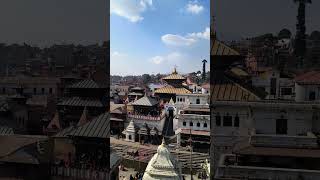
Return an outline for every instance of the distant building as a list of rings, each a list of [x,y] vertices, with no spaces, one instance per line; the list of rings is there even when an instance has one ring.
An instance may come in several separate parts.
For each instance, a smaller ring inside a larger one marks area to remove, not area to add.
[[[160,140],[158,135],[162,135],[163,131],[164,131],[165,117],[164,111],[161,110],[159,103],[155,98],[149,97],[145,95],[145,96],[135,101],[131,102],[127,106],[127,119],[130,123],[122,133],[126,136],[126,140],[135,142],[136,141],[147,143],[158,144]],[[131,136],[133,138],[130,138],[130,134]]]
[[[177,94],[182,94],[191,93],[187,88],[183,86],[183,82],[186,81],[186,78],[177,73],[176,69],[174,69],[174,71],[168,76],[161,79],[166,82],[166,85],[163,87],[156,90],[155,91],[155,96],[158,96],[165,104],[165,102],[169,102],[171,98],[175,100]]]
[[[102,81],[95,81],[91,79],[84,79],[66,86],[65,95],[61,98],[57,104],[57,108],[59,112],[59,115],[61,119],[61,123],[62,129],[71,125],[77,124],[84,109],[86,108],[88,112],[88,117],[95,117],[107,111],[107,109],[109,106],[109,101],[107,98],[108,94],[107,93],[107,86],[106,82]]]

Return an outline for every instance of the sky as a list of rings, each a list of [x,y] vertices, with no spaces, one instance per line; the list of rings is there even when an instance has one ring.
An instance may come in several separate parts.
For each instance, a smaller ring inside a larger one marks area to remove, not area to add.
[[[21,43],[25,42],[33,45],[46,46],[56,43],[58,44],[65,43],[76,43],[87,44],[100,43],[104,40],[109,40],[109,12],[108,14],[109,4],[107,0],[0,0],[0,43]]]
[[[111,75],[133,75],[165,73],[171,73],[176,65],[178,73],[187,73],[202,70],[202,60],[205,59],[209,62],[210,34],[210,0],[111,0],[110,1],[110,42],[111,50],[110,69]],[[206,68],[209,69],[209,63]]]
[[[217,32],[217,36],[222,40],[237,40],[243,38],[259,35],[270,32],[276,34],[283,28],[288,28],[295,35],[295,28],[298,5],[293,2],[295,0],[213,0],[212,8],[215,19],[215,29]],[[320,30],[320,23],[319,19],[320,15],[320,0],[311,0],[313,1],[311,5],[307,5],[306,12],[307,10],[306,17],[307,32],[309,33],[315,30]]]

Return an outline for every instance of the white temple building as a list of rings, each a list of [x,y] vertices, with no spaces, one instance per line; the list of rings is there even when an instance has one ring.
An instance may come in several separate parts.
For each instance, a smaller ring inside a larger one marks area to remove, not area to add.
[[[159,147],[158,146],[157,152],[151,159],[148,164],[143,177],[143,180],[181,180],[181,176],[179,172],[177,170],[179,169],[177,165],[178,165],[177,161],[174,160],[166,146],[163,138],[162,143]]]

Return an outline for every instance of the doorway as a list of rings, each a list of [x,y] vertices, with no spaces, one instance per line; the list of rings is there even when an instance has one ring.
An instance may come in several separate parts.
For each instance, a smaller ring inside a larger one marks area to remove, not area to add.
[[[287,134],[287,119],[277,119],[276,122],[276,134]]]

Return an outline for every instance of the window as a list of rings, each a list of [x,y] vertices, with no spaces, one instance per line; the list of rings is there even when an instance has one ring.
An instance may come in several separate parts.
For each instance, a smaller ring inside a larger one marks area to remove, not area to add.
[[[218,113],[216,116],[216,126],[221,126],[221,117]]]
[[[52,88],[49,88],[49,93],[52,94]]]
[[[193,122],[190,122],[190,126],[193,126]]]
[[[2,91],[3,94],[6,93],[6,88],[4,87],[3,86]]]
[[[42,93],[43,95],[45,91],[45,89],[44,88],[41,89]]]
[[[292,95],[292,88],[281,88],[281,95]]]
[[[206,128],[207,128],[207,123],[204,123],[203,127]]]
[[[232,126],[232,117],[228,115],[224,116],[223,117],[223,126],[229,127]]]
[[[184,126],[186,126],[186,122],[184,120],[183,125]]]
[[[37,89],[35,88],[33,88],[33,93],[36,94],[37,93]]]
[[[275,78],[271,78],[270,87],[271,87],[270,91],[270,95],[276,95],[277,85],[277,79]]]
[[[196,104],[200,104],[200,99],[198,97],[196,100]]]
[[[314,91],[311,91],[309,94],[309,100],[315,100],[316,96]]]
[[[239,127],[239,119],[238,114],[234,119],[234,125],[235,127]]]
[[[200,122],[198,122],[197,125],[197,127],[200,127]]]

